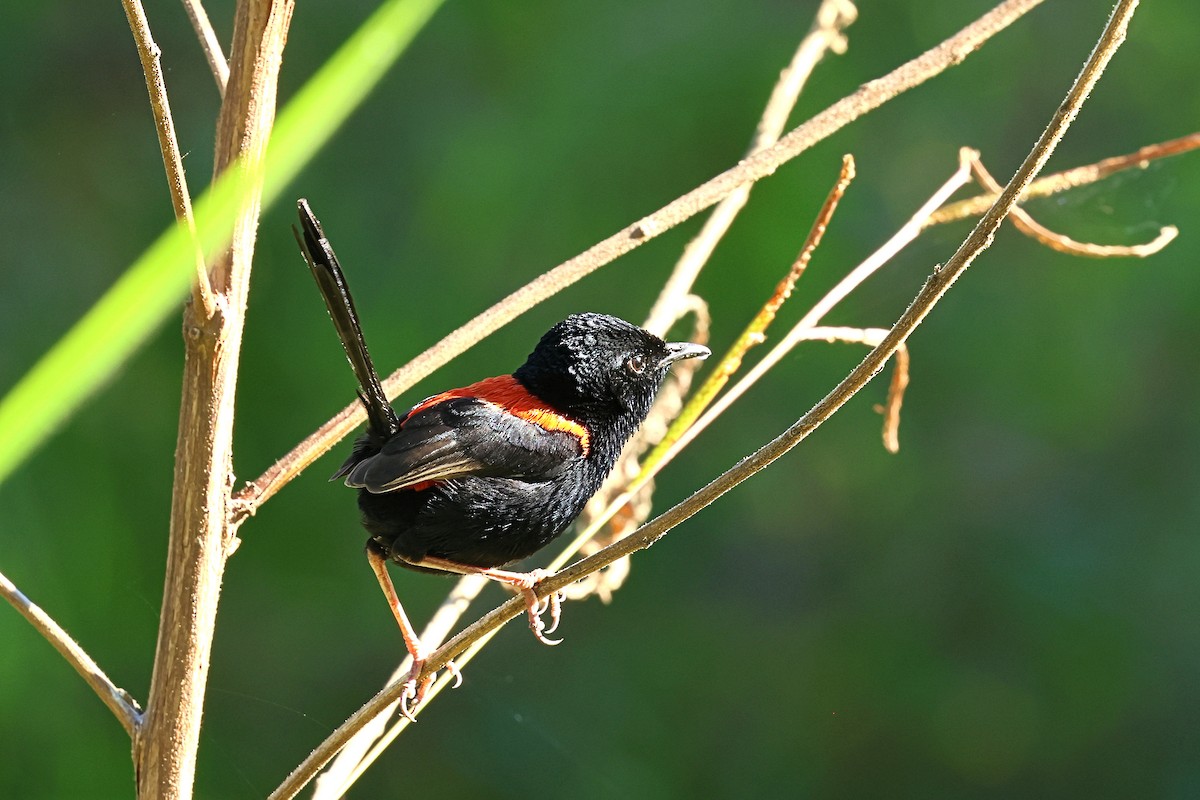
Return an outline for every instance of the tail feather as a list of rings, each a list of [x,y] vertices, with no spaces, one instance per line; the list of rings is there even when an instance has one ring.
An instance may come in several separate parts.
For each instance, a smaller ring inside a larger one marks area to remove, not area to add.
[[[366,410],[372,431],[383,436],[391,436],[399,430],[399,420],[387,398],[365,343],[352,298],[335,254],[306,200],[300,198],[298,205],[301,230],[293,229],[305,259],[311,270],[360,387],[358,395]]]

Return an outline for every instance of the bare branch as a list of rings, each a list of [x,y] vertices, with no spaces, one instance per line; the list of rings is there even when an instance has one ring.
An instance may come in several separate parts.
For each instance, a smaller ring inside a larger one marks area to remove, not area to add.
[[[1079,242],[1049,229],[1037,222],[1023,209],[1018,206],[1013,208],[1012,219],[1015,226],[1023,233],[1051,249],[1072,255],[1097,258],[1122,257],[1146,257],[1156,253],[1176,238],[1179,232],[1175,226],[1163,226],[1156,238],[1147,243],[1126,246],[1116,245],[1103,245]],[[978,182],[989,192],[999,192],[1001,188],[984,166],[978,156],[971,159],[972,170]]]
[[[1119,0],[1092,54],[1036,144],[995,202],[944,266],[936,269],[887,335],[844,380],[786,431],[679,504],[653,520],[632,535],[540,582],[535,590],[541,597],[559,591],[574,581],[657,541],[666,533],[795,447],[874,377],[981,252],[993,241],[995,233],[1027,185],[1043,166],[1077,114],[1103,70],[1122,43],[1137,0]],[[398,682],[378,693],[313,751],[271,796],[276,800],[293,797],[340,748],[356,730],[401,696],[404,687]],[[516,597],[488,613],[434,653],[425,666],[431,672],[442,670],[450,659],[525,611],[524,598]]]
[[[1096,163],[1049,175],[1034,181],[1021,197],[1022,204],[1033,198],[1048,196],[1080,186],[1097,182],[1118,172],[1135,168],[1146,169],[1153,161],[1192,150],[1200,147],[1200,132],[1168,141],[1146,146],[1130,154],[1108,158]],[[928,218],[926,227],[981,215],[994,201],[997,195],[993,192],[947,205]]]
[[[195,297],[203,311],[204,319],[211,319],[216,311],[217,301],[214,295],[201,247],[197,238],[190,198],[165,87],[160,58],[161,52],[152,38],[147,19],[140,0],[121,0],[135,41],[146,82],[176,218],[189,231],[195,252],[196,272]]]
[[[183,0],[183,4],[215,79],[221,97],[224,98],[229,72],[228,64],[216,35],[201,0]]]
[[[128,734],[133,738],[141,721],[141,713],[137,703],[126,691],[116,686],[88,654],[44,611],[30,600],[4,575],[0,572],[0,594],[35,627],[67,661],[86,682],[114,715]]]
[[[909,383],[910,357],[906,342],[896,350],[893,359],[894,363],[892,379],[890,383],[887,398],[884,404],[875,406],[875,410],[885,416],[882,435],[884,448],[893,454],[899,451],[898,432],[903,395]],[[877,328],[830,327],[814,327],[804,332],[804,339],[862,344],[874,347],[878,345],[888,333],[887,329]]]
[[[664,439],[644,461],[643,470],[651,469],[660,461],[666,461],[673,445],[696,420],[741,366],[746,353],[753,347],[765,341],[765,333],[783,304],[790,296],[795,284],[805,270],[815,250],[819,245],[842,197],[855,175],[853,156],[845,155],[837,181],[830,191],[817,215],[802,247],[789,272],[779,284],[773,294],[736,341],[702,386],[693,396]]]
[[[857,8],[848,0],[825,0],[818,10],[809,33],[801,42],[790,63],[781,73],[764,110],[748,153],[752,155],[773,144],[778,140],[804,86],[816,65],[828,50],[840,54],[846,50],[846,41],[841,32],[857,18]],[[648,330],[663,337],[679,315],[681,302],[690,292],[696,278],[735,219],[748,200],[753,184],[747,183],[735,189],[717,205],[707,219],[700,233],[687,246],[655,303],[644,326]]]
[[[1006,0],[944,42],[879,79],[869,82],[795,129],[770,148],[766,148],[653,213],[604,240],[514,292],[393,373],[384,383],[388,396],[393,398],[525,311],[583,277],[718,202],[744,183],[757,181],[859,117],[965,59],[992,37],[1040,4],[1044,0]],[[235,526],[254,513],[258,506],[349,433],[365,418],[358,402],[349,405],[237,494],[232,509]]]

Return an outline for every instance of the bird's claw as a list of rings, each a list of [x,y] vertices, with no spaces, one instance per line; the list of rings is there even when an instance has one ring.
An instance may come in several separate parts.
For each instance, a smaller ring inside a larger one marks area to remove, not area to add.
[[[562,603],[566,598],[565,590],[561,590],[550,595],[546,599],[546,610],[550,612],[551,624],[543,632],[547,634],[552,633],[558,628],[561,620],[561,607]]]
[[[556,631],[561,619],[561,604],[565,597],[565,593],[561,591],[555,592],[543,598],[538,598],[532,587],[522,590],[525,596],[530,627],[535,637],[544,644],[552,646],[562,643],[562,639],[549,639],[546,634]],[[551,623],[548,628],[541,616],[549,611]]]
[[[461,672],[453,660],[446,662],[446,671],[454,678],[454,682],[451,686],[451,688],[457,688],[461,686],[463,682],[463,677]]]
[[[425,664],[425,658],[415,660],[409,672],[408,680],[404,683],[400,701],[400,714],[411,722],[415,722],[415,712],[424,700],[434,680],[436,673],[432,673],[421,678],[421,674]],[[462,684],[462,673],[451,660],[446,666],[447,671],[453,676],[455,681],[452,688],[456,688]]]
[[[419,688],[416,679],[411,678],[403,684],[403,691],[399,701],[401,715],[411,722],[416,722],[414,712],[423,699],[429,681],[422,681]]]
[[[416,722],[414,713],[426,696],[430,687],[434,680],[436,674],[431,674],[419,679],[424,666],[425,660],[415,661],[410,671],[408,680],[403,684],[403,691],[400,698],[400,714],[411,722]],[[457,688],[463,684],[463,675],[453,660],[446,662],[446,672],[455,679],[450,688]]]

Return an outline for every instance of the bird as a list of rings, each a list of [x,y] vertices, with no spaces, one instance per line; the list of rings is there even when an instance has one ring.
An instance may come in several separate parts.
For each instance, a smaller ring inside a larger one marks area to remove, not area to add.
[[[388,571],[388,562],[419,572],[484,575],[524,594],[531,629],[540,642],[558,644],[545,636],[558,626],[561,593],[539,600],[534,590],[546,571],[514,572],[503,568],[534,554],[569,528],[615,465],[623,447],[645,419],[670,365],[684,359],[709,357],[708,347],[688,342],[669,342],[617,317],[592,312],[572,314],[546,331],[524,362],[511,373],[433,395],[399,415],[390,404],[366,346],[358,316],[341,266],[308,202],[298,200],[300,230],[293,230],[355,375],[368,424],[333,477],[358,490],[358,505],[367,534],[366,555],[396,620],[412,662],[401,700],[401,713],[411,719],[435,676],[421,674],[428,656],[397,595]],[[458,683],[462,677],[452,663],[448,667]],[[541,618],[549,610],[552,623],[548,628]]]

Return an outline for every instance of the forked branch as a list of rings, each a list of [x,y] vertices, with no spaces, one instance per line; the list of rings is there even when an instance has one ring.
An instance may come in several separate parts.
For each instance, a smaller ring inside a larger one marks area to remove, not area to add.
[[[1098,162],[1045,176],[1032,182],[1021,197],[1021,204],[1033,198],[1045,197],[1102,180],[1119,172],[1132,169],[1145,169],[1154,161],[1200,148],[1200,131],[1175,139],[1142,147],[1133,153],[1108,158]],[[980,215],[994,202],[999,191],[991,191],[975,197],[949,204],[932,214],[926,222],[926,227],[955,221]]]
[[[1031,215],[1019,206],[1015,206],[1012,211],[1013,223],[1020,231],[1047,247],[1071,255],[1096,258],[1127,257],[1145,257],[1155,254],[1177,237],[1179,230],[1173,226],[1162,227],[1158,235],[1151,241],[1135,245],[1102,245],[1076,241],[1065,235],[1054,232],[1034,220]],[[989,192],[998,193],[1001,188],[977,156],[971,159],[972,170],[978,182]]]

